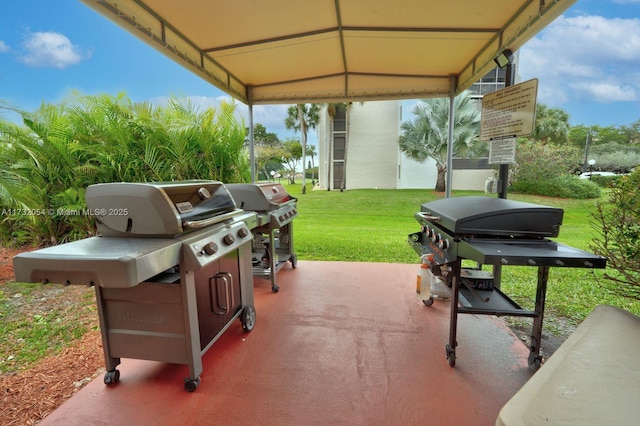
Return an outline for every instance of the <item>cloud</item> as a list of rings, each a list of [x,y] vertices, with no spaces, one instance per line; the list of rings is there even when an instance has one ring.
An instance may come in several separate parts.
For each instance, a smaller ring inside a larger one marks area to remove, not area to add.
[[[4,41],[0,40],[0,53],[4,53],[9,51],[10,49],[10,48]]]
[[[520,49],[519,64],[519,73],[523,80],[537,77],[540,81],[539,101],[554,106],[562,106],[565,102],[588,100],[604,103],[620,101],[640,101],[640,19],[606,18],[599,16],[586,15],[573,17],[561,16],[540,34]]]
[[[20,56],[20,60],[25,64],[32,67],[54,68],[63,69],[69,66],[78,64],[85,57],[89,56],[82,53],[81,49],[77,46],[72,44],[70,40],[62,34],[54,32],[34,32],[28,34],[22,44],[24,50],[24,54]]]

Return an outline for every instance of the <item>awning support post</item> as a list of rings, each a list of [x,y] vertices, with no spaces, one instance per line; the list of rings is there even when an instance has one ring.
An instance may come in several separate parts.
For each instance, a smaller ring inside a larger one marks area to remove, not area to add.
[[[253,95],[252,86],[247,86],[247,93],[249,116],[249,153],[250,159],[251,179],[251,183],[256,183],[256,165],[254,143],[254,135],[253,112]]]
[[[449,125],[448,130],[447,153],[446,176],[445,198],[451,197],[451,192],[453,168],[452,164],[453,154],[453,139],[455,108],[455,92],[457,84],[457,77],[451,74],[450,79],[449,102]]]

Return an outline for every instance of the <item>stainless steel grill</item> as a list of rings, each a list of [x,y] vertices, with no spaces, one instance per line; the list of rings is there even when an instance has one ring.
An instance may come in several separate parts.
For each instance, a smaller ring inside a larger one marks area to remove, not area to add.
[[[235,320],[239,318],[245,331],[253,329],[255,318],[251,264],[251,229],[257,225],[257,214],[236,208],[233,198],[224,185],[216,181],[194,180],[177,182],[147,183],[108,183],[87,187],[86,200],[88,208],[95,216],[100,236],[21,254],[13,258],[17,281],[32,282],[93,285],[95,289],[107,371],[104,378],[106,384],[118,383],[120,374],[116,368],[122,358],[144,359],[188,365],[189,375],[185,380],[185,389],[192,392],[197,388],[202,370],[202,356]]]
[[[607,259],[548,239],[558,236],[563,217],[562,209],[498,198],[480,197],[460,197],[443,199],[423,204],[420,211],[414,214],[421,227],[420,232],[409,235],[409,243],[419,255],[432,253],[435,265],[431,268],[435,275],[443,276],[452,290],[450,331],[449,342],[446,346],[446,355],[449,365],[455,366],[457,314],[480,314],[531,317],[533,321],[530,345],[529,363],[534,369],[541,365],[540,346],[549,267],[605,268]],[[502,266],[537,266],[538,274],[534,310],[525,310],[500,290]],[[473,265],[469,267],[462,267],[462,260],[470,260]],[[483,270],[483,265],[492,265],[492,271]],[[427,306],[433,303],[432,297],[424,301]]]
[[[294,251],[293,230],[293,221],[297,215],[297,199],[288,194],[282,184],[272,183],[262,183],[258,184],[231,184],[227,186],[239,207],[243,209],[256,212],[258,219],[257,224],[252,230],[254,235],[252,263],[254,276],[270,278],[273,292],[279,292],[279,287],[276,282],[276,274],[288,261],[294,269],[297,265],[297,257]]]

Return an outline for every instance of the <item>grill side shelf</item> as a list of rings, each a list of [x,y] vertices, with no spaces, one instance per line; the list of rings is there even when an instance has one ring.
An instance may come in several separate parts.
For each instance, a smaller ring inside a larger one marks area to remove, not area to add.
[[[480,314],[502,316],[500,315],[531,317],[535,317],[537,313],[522,308],[518,304],[497,288],[490,290],[474,290],[475,294],[468,288],[462,286],[459,290],[459,304],[458,313]]]

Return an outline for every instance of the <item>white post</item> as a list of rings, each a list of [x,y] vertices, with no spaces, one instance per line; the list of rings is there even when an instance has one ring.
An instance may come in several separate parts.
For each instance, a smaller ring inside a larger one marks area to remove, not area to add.
[[[457,77],[453,75],[450,76],[449,105],[449,126],[448,130],[447,153],[446,180],[445,197],[450,199],[451,195],[452,178],[453,170],[452,164],[453,154],[453,133],[454,129],[455,101],[455,92],[457,84]]]

